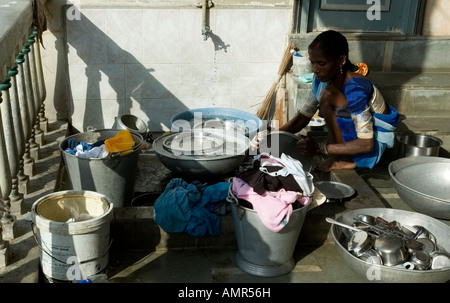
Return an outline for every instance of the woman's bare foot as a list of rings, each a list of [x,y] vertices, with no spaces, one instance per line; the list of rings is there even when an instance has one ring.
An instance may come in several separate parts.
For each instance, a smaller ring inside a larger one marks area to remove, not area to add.
[[[344,170],[355,169],[356,165],[350,158],[342,156],[330,156],[330,157],[326,159],[317,165],[313,170],[313,172],[319,173],[328,172],[334,170]]]

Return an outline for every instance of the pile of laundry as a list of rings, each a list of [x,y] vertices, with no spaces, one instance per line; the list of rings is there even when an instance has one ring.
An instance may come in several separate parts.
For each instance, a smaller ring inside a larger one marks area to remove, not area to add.
[[[80,158],[103,158],[107,157],[109,153],[105,147],[104,140],[99,141],[92,144],[83,141],[79,142],[71,137],[66,140],[67,144],[65,151],[66,152]]]
[[[80,158],[105,158],[111,156],[111,153],[118,153],[122,155],[130,152],[135,143],[130,131],[128,130],[120,130],[114,137],[98,141],[94,143],[80,142],[73,138],[66,139],[67,148],[64,151],[68,153]]]
[[[239,205],[256,211],[262,222],[267,228],[275,232],[281,231],[288,222],[294,210],[301,207],[305,207],[311,203],[313,194],[315,190],[313,182],[313,176],[304,170],[301,162],[283,153],[279,158],[266,153],[262,153],[255,156],[253,162],[254,167],[236,175],[232,181],[231,191],[236,198]]]
[[[173,178],[168,184],[163,192],[154,203],[154,215],[155,221],[164,231],[176,233],[185,232],[196,237],[202,237],[208,233],[213,236],[218,236],[220,233],[220,215],[224,215],[227,211],[226,206],[230,205],[226,200],[231,182],[221,182],[211,185],[203,184],[199,181],[195,181],[188,183],[180,178]]]

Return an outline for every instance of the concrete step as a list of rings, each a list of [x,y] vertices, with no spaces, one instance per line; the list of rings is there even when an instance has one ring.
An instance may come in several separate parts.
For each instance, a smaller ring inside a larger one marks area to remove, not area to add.
[[[370,72],[368,77],[379,89],[386,101],[393,106],[403,115],[407,117],[448,117],[450,114],[450,72]]]

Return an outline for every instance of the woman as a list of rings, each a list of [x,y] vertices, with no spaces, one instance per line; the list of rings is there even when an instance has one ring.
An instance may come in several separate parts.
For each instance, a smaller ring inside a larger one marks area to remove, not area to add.
[[[385,102],[379,91],[368,79],[356,72],[359,68],[349,61],[349,49],[347,40],[343,35],[335,31],[329,30],[318,35],[309,46],[308,51],[314,77],[310,98],[296,116],[279,129],[281,131],[298,132],[306,127],[318,109],[319,115],[324,118],[329,132],[328,140],[319,144],[309,137],[301,136],[297,145],[302,154],[312,156],[320,153],[329,157],[314,169],[318,172],[325,172],[338,169],[353,169],[357,167],[365,167],[372,168],[380,159],[385,149],[393,146],[395,128],[399,121],[399,114],[397,110]]]

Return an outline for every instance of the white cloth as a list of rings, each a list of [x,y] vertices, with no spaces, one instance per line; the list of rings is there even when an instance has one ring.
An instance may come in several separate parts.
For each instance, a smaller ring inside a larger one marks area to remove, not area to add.
[[[80,145],[76,146],[76,151],[75,156],[82,158],[104,158],[108,156],[108,152],[106,149],[104,144],[102,145],[97,147],[93,147],[92,149],[85,151],[81,150],[84,148]]]
[[[281,176],[285,177],[291,174],[299,185],[302,190],[304,196],[311,196],[314,191],[313,177],[310,173],[305,171],[302,166],[301,162],[283,153],[279,158],[273,156],[268,153],[261,153],[261,154],[254,156],[254,161],[260,160],[260,171],[261,171],[271,176]],[[281,167],[279,171],[273,172],[269,172],[265,166],[277,166]]]

